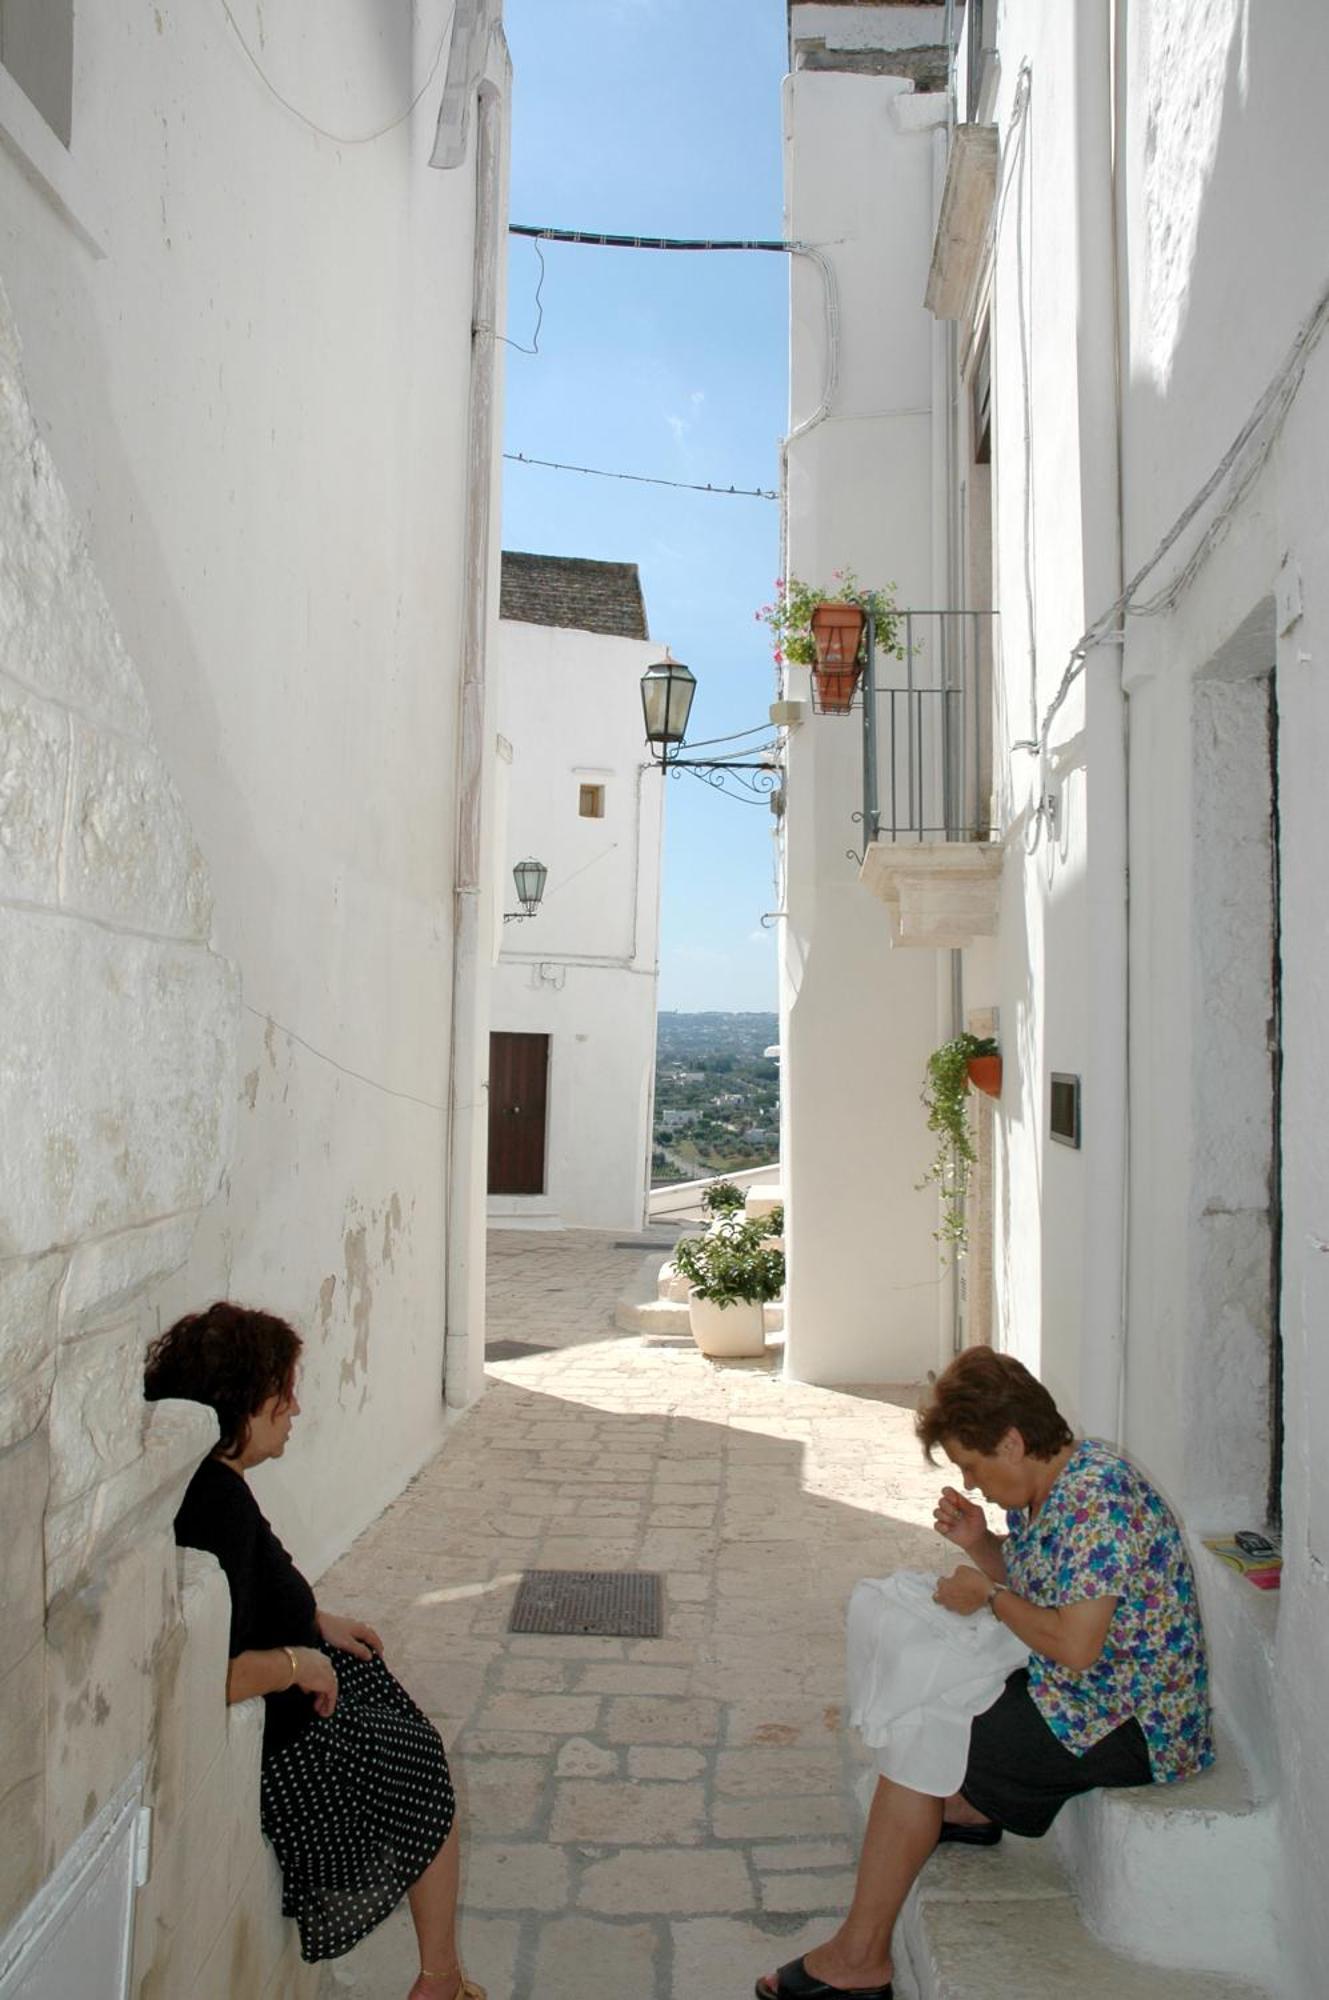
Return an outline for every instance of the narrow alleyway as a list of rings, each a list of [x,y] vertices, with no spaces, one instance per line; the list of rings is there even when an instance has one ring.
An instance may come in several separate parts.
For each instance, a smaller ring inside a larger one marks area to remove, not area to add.
[[[495,2000],[714,2000],[750,1994],[754,1975],[812,1945],[851,1886],[850,1765],[841,1719],[844,1603],[854,1579],[902,1564],[934,1567],[942,1551],[928,1524],[939,1475],[925,1468],[911,1434],[912,1392],[834,1392],[783,1385],[764,1363],[711,1364],[693,1351],[650,1349],[612,1326],[613,1307],[644,1255],[606,1235],[502,1232],[490,1237],[490,1343],[518,1341],[549,1349],[491,1363],[489,1393],[456,1427],[448,1446],[320,1584],[320,1597],[377,1621],[395,1667],[440,1725],[453,1752],[467,1835],[463,1943],[469,1965]],[[524,1568],[642,1568],[663,1573],[668,1607],[659,1641],[511,1636],[505,1631],[519,1572]],[[404,1912],[335,1969],[335,1991],[368,2000],[404,1995],[416,1964]]]

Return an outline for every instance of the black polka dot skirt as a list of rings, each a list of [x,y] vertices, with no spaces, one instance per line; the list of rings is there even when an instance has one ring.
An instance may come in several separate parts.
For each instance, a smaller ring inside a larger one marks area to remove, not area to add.
[[[347,1653],[326,1648],[340,1680],[338,1700],[331,1717],[315,1719],[298,1737],[264,1758],[261,1788],[262,1825],[277,1854],[283,1877],[283,1913],[298,1922],[304,1960],[319,1961],[346,1953],[385,1918],[437,1854],[452,1827],[456,1801],[440,1736],[376,1655],[364,1662]]]

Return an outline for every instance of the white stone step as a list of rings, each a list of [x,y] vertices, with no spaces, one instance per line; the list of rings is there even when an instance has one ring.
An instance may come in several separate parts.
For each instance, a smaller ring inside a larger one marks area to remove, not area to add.
[[[1108,1944],[1137,1952],[1160,1964],[1236,1972],[1257,1980],[1272,1980],[1277,1972],[1275,1877],[1278,1857],[1276,1806],[1258,1795],[1236,1745],[1220,1729],[1217,1762],[1208,1772],[1178,1784],[1102,1791],[1073,1802],[1059,1816],[1054,1835],[1086,1923]]]
[[[1160,1966],[1110,1948],[1089,1934],[1049,1842],[1025,1842],[1008,1835],[999,1848],[987,1850],[948,1848],[938,1850],[919,1879],[896,1933],[897,1954],[906,1960],[898,1986],[912,1984],[918,2000],[1269,2000],[1267,1988],[1236,1977]]]

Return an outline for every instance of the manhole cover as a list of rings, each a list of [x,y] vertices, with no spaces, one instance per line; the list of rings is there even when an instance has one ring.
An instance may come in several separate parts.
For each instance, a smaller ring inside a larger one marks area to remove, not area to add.
[[[662,1606],[659,1574],[644,1572],[571,1572],[535,1570],[524,1573],[516,1595],[509,1626],[511,1633],[658,1638],[661,1632]]]
[[[500,1361],[517,1360],[551,1351],[547,1345],[511,1340],[498,1340],[485,1344],[485,1361]]]

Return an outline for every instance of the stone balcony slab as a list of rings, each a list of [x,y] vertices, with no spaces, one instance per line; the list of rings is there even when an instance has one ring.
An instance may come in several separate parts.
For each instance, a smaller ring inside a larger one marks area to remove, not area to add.
[[[996,936],[1003,851],[996,842],[878,842],[869,843],[860,872],[860,882],[886,905],[891,916],[893,945],[960,950],[979,937]]]

